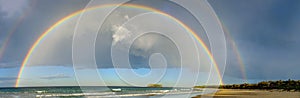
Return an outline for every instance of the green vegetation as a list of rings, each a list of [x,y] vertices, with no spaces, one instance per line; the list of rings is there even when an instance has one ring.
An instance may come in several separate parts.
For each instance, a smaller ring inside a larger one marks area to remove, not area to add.
[[[258,89],[269,90],[276,89],[288,91],[300,91],[300,80],[292,80],[291,79],[284,81],[280,80],[276,81],[263,81],[256,84],[247,84],[249,83],[239,84],[223,85],[219,86],[219,88],[226,89]],[[214,88],[218,86],[216,86],[195,86],[195,88]]]
[[[256,84],[246,84],[248,83],[241,84],[225,85],[220,86],[219,88],[230,89],[267,89],[265,90],[272,89],[280,89],[288,91],[300,91],[300,80],[292,80],[291,79],[284,81],[280,80],[276,81],[263,81]]]
[[[147,88],[148,87],[162,87],[162,84],[148,84]]]
[[[208,86],[194,86],[194,88],[206,88]]]

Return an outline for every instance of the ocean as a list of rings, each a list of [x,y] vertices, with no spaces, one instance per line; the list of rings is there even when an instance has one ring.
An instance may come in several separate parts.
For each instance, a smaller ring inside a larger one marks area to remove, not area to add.
[[[167,97],[178,98],[189,97],[189,98],[194,96],[199,95],[202,93],[202,89],[185,88],[181,87],[175,87],[177,88],[169,87],[154,88],[146,87],[131,87],[117,86],[103,87],[99,86],[95,87],[89,86],[85,86],[87,87],[31,87],[9,88],[0,88],[0,98],[59,98],[63,97],[82,98],[118,98],[122,97],[123,98],[156,98]]]

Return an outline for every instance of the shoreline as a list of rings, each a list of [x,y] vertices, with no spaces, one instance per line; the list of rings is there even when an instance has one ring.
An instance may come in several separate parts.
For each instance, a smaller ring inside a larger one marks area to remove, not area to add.
[[[198,95],[194,97],[191,98],[210,98],[208,97],[215,98],[300,98],[300,92],[281,91],[277,90],[260,90],[254,89],[256,90],[246,89],[220,89],[214,94]]]

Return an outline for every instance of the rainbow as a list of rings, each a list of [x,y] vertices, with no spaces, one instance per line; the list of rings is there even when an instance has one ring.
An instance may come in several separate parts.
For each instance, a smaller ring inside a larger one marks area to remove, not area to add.
[[[226,36],[227,38],[228,36],[228,40],[230,44],[233,49],[233,50],[238,62],[242,76],[242,77],[245,83],[246,82],[247,84],[248,80],[247,82],[247,77],[245,67],[245,65],[242,59],[240,52],[237,50],[239,50],[235,42],[230,34],[228,30],[225,26],[226,25],[222,25],[223,27],[224,32]]]
[[[1,45],[0,50],[0,61],[1,61],[7,46],[13,33],[14,32],[10,32],[7,36],[3,43],[3,45]]]
[[[223,84],[222,77],[219,71],[219,69],[215,60],[209,49],[199,36],[198,36],[196,32],[195,32],[185,24],[179,20],[172,16],[168,14],[157,9],[146,6],[139,5],[135,4],[125,4],[121,5],[113,4],[106,4],[108,5],[104,5],[96,6],[92,7],[83,9],[70,14],[61,19],[51,26],[44,32],[43,32],[41,36],[37,39],[29,50],[25,57],[25,58],[22,63],[20,70],[18,74],[18,77],[15,84],[15,87],[19,87],[20,79],[22,76],[23,71],[31,56],[31,55],[39,45],[46,37],[51,31],[66,21],[76,16],[77,16],[86,11],[90,11],[101,8],[106,8],[115,6],[119,6],[133,8],[141,9],[155,12],[165,16],[173,20],[183,27],[187,31],[191,33],[192,35],[197,41],[204,49],[209,57],[213,65],[216,69],[217,70],[218,78],[220,79],[220,83],[221,85]]]
[[[18,27],[19,26],[20,26],[26,16],[28,16],[29,12],[30,14],[30,9],[26,9],[24,13],[25,14],[23,14],[19,17],[17,21],[13,26],[12,28],[8,33],[6,37],[4,37],[5,39],[3,42],[2,46],[0,48],[0,61],[1,61],[5,51],[9,43],[12,36],[16,31]]]

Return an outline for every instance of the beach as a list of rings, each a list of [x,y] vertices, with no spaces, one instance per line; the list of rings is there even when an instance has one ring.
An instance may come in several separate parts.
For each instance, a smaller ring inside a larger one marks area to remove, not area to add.
[[[274,90],[270,91],[264,90],[249,90],[231,89],[222,89],[220,90],[214,94],[200,95],[191,98],[300,98],[300,92],[294,92],[282,91]]]

